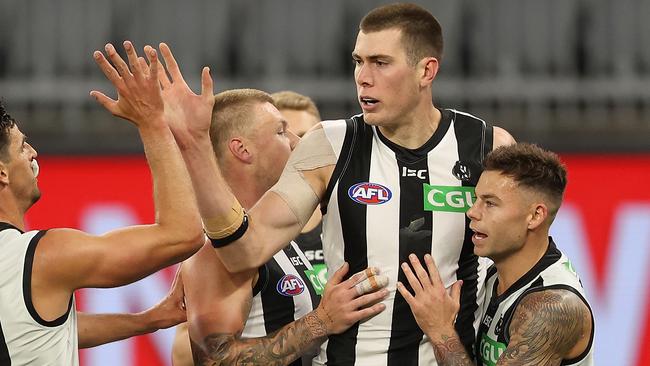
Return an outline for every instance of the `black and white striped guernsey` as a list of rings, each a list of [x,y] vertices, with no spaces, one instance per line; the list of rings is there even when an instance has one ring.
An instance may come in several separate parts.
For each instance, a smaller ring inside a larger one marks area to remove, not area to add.
[[[446,287],[459,279],[464,280],[457,329],[465,346],[472,351],[480,314],[484,279],[488,261],[475,256],[465,213],[473,202],[474,188],[482,170],[482,159],[492,148],[493,128],[474,116],[445,108],[438,128],[424,145],[416,149],[407,149],[390,142],[376,127],[365,124],[361,115],[345,120],[322,122],[324,131],[337,157],[337,163],[321,206],[323,213],[323,249],[328,270],[331,274],[346,260],[350,265],[350,274],[371,266],[379,267],[389,279],[390,296],[385,300],[386,311],[354,326],[341,335],[331,336],[314,364],[341,365],[435,365],[436,361],[431,347],[416,323],[408,305],[396,289],[396,282],[408,283],[398,265],[412,252],[422,259],[425,253],[432,253]]]
[[[543,257],[524,275],[511,286],[501,295],[497,295],[498,278],[496,269],[493,265],[488,270],[486,285],[486,306],[477,337],[476,350],[478,361],[478,365],[495,366],[499,358],[508,345],[510,337],[509,328],[512,317],[518,303],[529,293],[549,289],[561,289],[571,291],[584,301],[589,308],[581,282],[569,259],[557,247],[549,236],[549,246]],[[571,360],[563,360],[561,365],[593,366],[593,347],[594,323],[592,314],[592,333],[588,348],[582,355]]]
[[[265,336],[302,317],[314,309],[319,300],[319,296],[314,289],[313,281],[317,281],[317,276],[309,262],[296,243],[292,242],[274,255],[272,259],[259,269],[259,278],[253,290],[253,298],[250,312],[242,334],[242,338],[255,338]],[[291,364],[291,366],[300,366],[300,359]]]
[[[0,365],[79,365],[78,352],[77,315],[73,295],[71,296],[67,312],[59,318],[49,321],[42,319],[35,309],[32,300],[31,288],[32,268],[35,251],[40,239],[47,231],[30,231],[25,233],[9,224],[0,222],[0,301]]]

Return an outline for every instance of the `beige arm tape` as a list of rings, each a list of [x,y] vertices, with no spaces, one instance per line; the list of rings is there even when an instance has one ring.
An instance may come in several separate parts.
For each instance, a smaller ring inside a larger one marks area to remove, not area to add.
[[[236,198],[233,201],[232,206],[228,213],[222,216],[211,218],[202,218],[204,229],[208,237],[212,239],[219,239],[224,238],[234,233],[241,226],[244,219],[244,211],[240,203],[239,203]]]
[[[279,195],[288,205],[300,223],[302,228],[312,215],[315,207],[317,206],[320,199],[318,193],[314,192],[312,187],[303,175],[303,171],[312,170],[331,165],[335,165],[337,160],[336,156],[322,128],[317,128],[309,132],[303,137],[294,150],[291,155],[278,182],[270,190]]]

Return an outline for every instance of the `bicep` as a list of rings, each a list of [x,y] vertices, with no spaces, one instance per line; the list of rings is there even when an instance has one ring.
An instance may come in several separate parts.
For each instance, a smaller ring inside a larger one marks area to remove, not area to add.
[[[544,290],[531,293],[524,297],[514,311],[509,328],[510,336],[509,344],[499,360],[498,365],[560,365],[581,338],[585,331],[585,307],[575,294],[565,290]]]
[[[48,231],[39,244],[34,265],[48,277],[72,290],[90,287],[114,287],[123,285],[133,282],[182,259],[173,257],[175,248],[171,246],[164,246],[166,239],[162,236],[150,225],[141,225],[116,230],[100,236],[91,235],[78,230],[70,229],[55,229]]]
[[[210,244],[206,244],[200,251],[182,264],[182,275],[185,292],[189,333],[192,343],[204,346],[204,341],[212,335],[219,334],[238,335],[243,329],[250,310],[252,298],[252,281],[256,272],[251,271],[234,274],[230,274],[220,261]]]

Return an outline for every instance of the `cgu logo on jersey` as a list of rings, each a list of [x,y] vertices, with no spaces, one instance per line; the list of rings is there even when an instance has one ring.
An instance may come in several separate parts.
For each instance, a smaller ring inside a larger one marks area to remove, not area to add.
[[[376,205],[388,202],[392,196],[392,192],[386,187],[379,184],[367,182],[362,182],[349,187],[348,194],[351,199],[358,203],[368,205]]]
[[[290,297],[298,295],[302,293],[305,289],[305,285],[301,278],[291,274],[287,274],[280,279],[277,284],[276,288],[277,292],[284,296]]]
[[[506,344],[498,342],[491,339],[484,333],[481,338],[478,352],[483,365],[492,366],[496,366],[497,362],[501,355],[506,349]]]
[[[423,184],[424,200],[424,211],[440,211],[466,213],[473,204],[475,195],[474,191],[474,187],[450,186],[434,186],[425,183]]]

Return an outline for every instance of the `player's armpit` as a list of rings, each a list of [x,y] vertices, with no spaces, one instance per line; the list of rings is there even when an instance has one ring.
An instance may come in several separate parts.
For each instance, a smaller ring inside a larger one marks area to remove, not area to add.
[[[563,359],[569,359],[579,356],[588,346],[592,328],[590,309],[578,296],[570,291],[558,289],[533,292],[525,296],[516,307],[509,327],[510,341],[497,364],[502,365],[560,365]]]
[[[494,149],[500,146],[505,146],[517,143],[512,135],[506,130],[500,127],[494,126],[493,129],[493,149]]]

